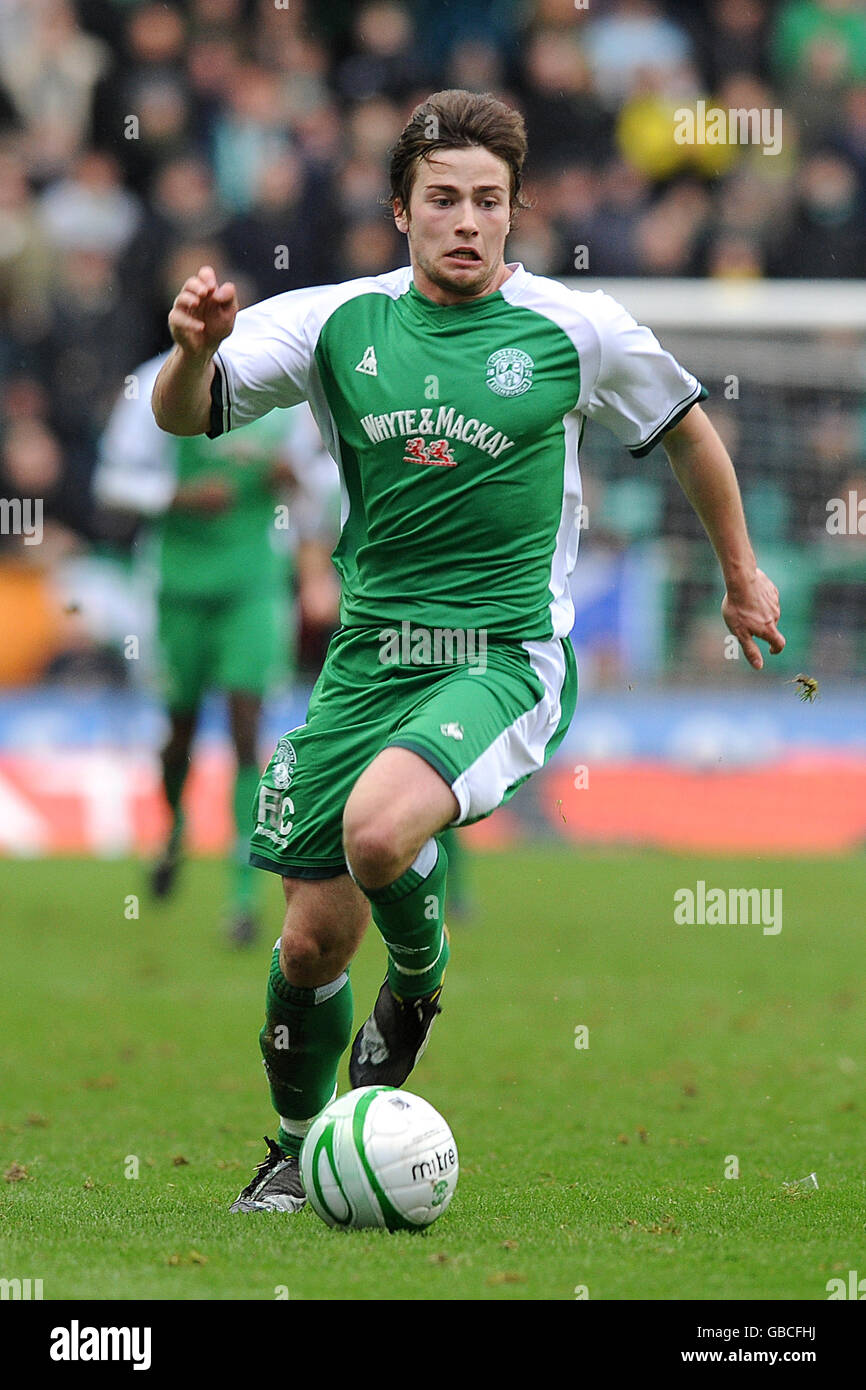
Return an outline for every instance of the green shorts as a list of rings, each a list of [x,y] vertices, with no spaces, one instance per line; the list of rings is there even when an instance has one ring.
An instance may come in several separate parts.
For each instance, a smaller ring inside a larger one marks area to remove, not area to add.
[[[250,863],[288,877],[320,880],[347,872],[342,843],[342,816],[350,792],[361,773],[385,747],[403,747],[418,754],[442,775],[454,793],[460,809],[454,825],[468,824],[485,817],[513,795],[517,787],[544,764],[562,741],[575,709],[578,677],[573,647],[568,639],[489,644],[482,660],[421,665],[384,660],[380,629],[342,628],[335,635],[310,701],[306,723],[281,738],[259,785],[254,808]]]
[[[282,591],[244,592],[219,598],[199,598],[160,593],[158,607],[158,633],[164,698],[172,711],[190,712],[197,707],[209,689],[263,695],[282,674],[281,665],[281,640],[286,632],[286,598]]]

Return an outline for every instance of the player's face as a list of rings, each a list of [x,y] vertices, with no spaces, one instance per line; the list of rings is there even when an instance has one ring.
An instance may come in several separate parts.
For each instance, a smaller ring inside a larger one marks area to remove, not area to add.
[[[504,244],[510,226],[509,169],[505,162],[481,146],[438,151],[418,164],[407,210],[398,207],[395,219],[398,229],[407,235],[416,288],[438,304],[454,304],[495,291],[509,275],[504,263]]]

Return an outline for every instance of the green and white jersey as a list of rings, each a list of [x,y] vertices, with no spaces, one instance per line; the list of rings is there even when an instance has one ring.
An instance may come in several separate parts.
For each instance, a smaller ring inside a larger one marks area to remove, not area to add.
[[[651,334],[604,292],[579,293],[517,265],[499,291],[458,306],[438,306],[415,289],[411,267],[331,286],[287,292],[242,311],[215,359],[211,438],[281,408],[308,399],[324,441],[340,468],[343,490],[342,534],[334,558],[342,580],[342,622],[346,627],[394,624],[407,619],[418,626],[485,630],[492,639],[525,640],[566,636],[574,621],[568,581],[577,556],[581,495],[578,448],[585,417],[600,420],[639,458],[706,392]]]
[[[285,582],[290,546],[300,538],[319,537],[334,488],[336,469],[324,451],[313,419],[306,406],[288,412],[278,411],[227,438],[212,441],[203,436],[180,439],[158,428],[150,406],[153,384],[167,354],[147,362],[136,371],[138,395],[118,399],[103,435],[93,493],[103,505],[133,511],[151,518],[157,546],[150,563],[156,563],[160,593],[181,598],[227,597],[250,591],[278,590]],[[232,503],[223,511],[210,516],[170,506],[178,486],[217,475],[232,486]],[[282,516],[271,480],[273,464],[284,458],[303,483]]]

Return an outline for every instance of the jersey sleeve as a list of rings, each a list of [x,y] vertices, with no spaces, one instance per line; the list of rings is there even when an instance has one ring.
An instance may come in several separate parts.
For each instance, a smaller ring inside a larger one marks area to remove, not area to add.
[[[598,335],[597,370],[580,406],[587,416],[606,425],[636,459],[645,456],[693,405],[708,394],[703,384],[663,348],[649,328],[639,324],[618,302],[602,292],[593,296],[593,319]]]
[[[176,490],[177,476],[176,464],[177,439],[157,426],[151,407],[151,395],[156,376],[167,357],[163,356],[145,364],[132,375],[137,378],[138,394],[130,396],[121,395],[115,403],[99,443],[92,487],[95,500],[106,509],[132,512],[147,517],[158,516],[168,508]]]
[[[211,392],[211,417],[208,437],[213,438],[258,419],[276,407],[289,408],[308,399],[310,374],[321,316],[318,312],[332,287],[288,291],[240,311],[231,334],[225,339],[214,357],[215,370]]]
[[[334,544],[339,534],[341,493],[339,471],[334,460],[324,447],[318,428],[309,407],[303,406],[290,413],[286,441],[287,457],[296,474],[298,487],[292,502],[292,516],[298,540],[315,540]]]

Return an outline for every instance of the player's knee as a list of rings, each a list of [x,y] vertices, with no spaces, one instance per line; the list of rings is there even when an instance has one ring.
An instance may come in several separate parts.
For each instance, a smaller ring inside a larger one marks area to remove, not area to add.
[[[280,969],[285,979],[300,988],[308,988],[327,983],[345,967],[336,943],[328,932],[318,931],[313,927],[286,926],[283,932],[280,945]]]
[[[384,886],[394,881],[402,871],[405,852],[400,840],[399,831],[384,812],[362,817],[349,804],[346,809],[343,825],[344,851],[352,873],[360,884],[371,888]]]

